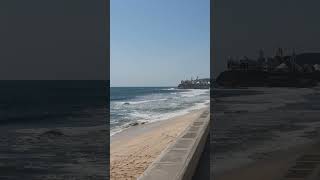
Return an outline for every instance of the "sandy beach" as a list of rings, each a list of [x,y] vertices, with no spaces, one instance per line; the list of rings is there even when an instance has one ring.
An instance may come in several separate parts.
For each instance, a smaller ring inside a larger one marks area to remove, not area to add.
[[[296,179],[294,178],[303,179],[312,175],[320,172],[316,170],[318,164],[320,163],[319,156],[320,158],[320,143],[309,143],[297,146],[285,150],[274,152],[268,155],[268,157],[242,167],[231,170],[226,173],[219,175],[215,175],[213,179],[220,180],[241,180],[252,179],[267,180],[290,179]],[[312,162],[303,160],[301,159],[311,156],[316,156],[311,159]],[[315,175],[316,179],[320,178],[319,175]]]
[[[311,176],[317,172],[317,168],[320,163],[320,125],[319,118],[320,112],[319,87],[312,88],[253,88],[238,90],[223,90],[225,94],[216,97],[213,102],[215,115],[211,132],[213,135],[211,141],[211,146],[213,146],[211,166],[211,176],[216,180],[245,180],[249,179],[270,180],[297,178],[304,179]]]
[[[207,107],[202,109],[193,111],[185,115],[180,116],[166,120],[151,123],[132,127],[115,135],[111,137],[110,152],[110,175],[111,179],[135,179],[140,176],[160,153],[173,142],[174,142],[179,135],[195,120],[200,116],[203,111],[207,110]]]

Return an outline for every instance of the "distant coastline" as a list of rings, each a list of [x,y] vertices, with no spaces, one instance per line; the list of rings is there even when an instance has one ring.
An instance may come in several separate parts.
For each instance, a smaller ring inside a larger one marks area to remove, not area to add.
[[[206,78],[200,79],[197,77],[194,81],[191,77],[191,80],[182,80],[180,84],[179,84],[177,88],[180,89],[209,89],[210,87],[210,78]]]
[[[320,80],[320,53],[303,53],[296,55],[294,49],[292,55],[284,55],[282,48],[279,48],[273,57],[265,57],[263,50],[259,50],[259,55],[257,59],[250,59],[245,56],[240,59],[229,57],[228,60],[227,70],[223,72],[217,77],[216,84],[222,87],[315,87]]]

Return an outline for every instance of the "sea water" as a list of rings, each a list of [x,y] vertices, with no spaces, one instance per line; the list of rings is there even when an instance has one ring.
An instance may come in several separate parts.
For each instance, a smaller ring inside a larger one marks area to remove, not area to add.
[[[33,128],[38,127],[71,127],[88,126],[107,125],[108,100],[107,96],[109,93],[108,82],[104,81],[71,81],[73,80],[59,81],[42,80],[36,81],[29,80],[21,81],[0,81],[0,126],[13,127]]]
[[[209,90],[203,89],[179,89],[172,87],[110,87],[110,128],[111,136],[133,125],[137,125],[147,123],[164,120],[181,115],[187,114],[188,112],[206,107],[209,103],[210,94]]]

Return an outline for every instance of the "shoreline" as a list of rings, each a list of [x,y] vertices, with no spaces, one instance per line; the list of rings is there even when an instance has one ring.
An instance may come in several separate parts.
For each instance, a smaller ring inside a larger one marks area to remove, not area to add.
[[[147,125],[147,124],[151,124],[156,123],[161,121],[165,121],[169,119],[171,119],[189,114],[191,112],[198,111],[202,109],[207,108],[210,104],[210,100],[207,100],[201,103],[197,103],[197,105],[192,106],[185,109],[183,109],[174,113],[175,114],[168,114],[167,117],[163,117],[161,118],[157,117],[156,120],[151,120],[153,121],[148,120],[142,121],[138,121],[128,122],[120,126],[113,128],[115,129],[110,129],[110,138],[111,138],[116,135],[123,132],[124,131],[131,130],[129,129],[134,128]]]
[[[132,127],[125,130],[110,137],[110,175],[111,179],[137,179],[148,167],[161,153],[164,150],[173,142],[174,142],[179,135],[194,121],[198,119],[202,113],[210,107],[200,109],[192,111],[186,114],[165,120],[150,123]]]

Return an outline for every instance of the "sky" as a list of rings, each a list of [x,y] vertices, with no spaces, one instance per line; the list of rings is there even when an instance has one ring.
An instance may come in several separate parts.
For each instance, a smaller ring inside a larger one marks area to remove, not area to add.
[[[286,52],[290,54],[295,49],[296,53],[309,52],[320,52],[320,48],[319,44],[320,40],[320,24],[318,23],[320,15],[319,6],[320,8],[320,0],[310,0],[306,1],[298,0],[270,0],[266,1],[248,0],[214,0],[212,12],[213,14],[212,48],[213,46],[212,66],[211,71],[216,78],[220,72],[226,70],[227,56],[240,57],[245,55],[252,58],[257,57],[259,48],[264,49],[266,56],[273,56],[276,48],[280,47],[285,48]]]
[[[103,80],[108,79],[107,54],[107,28],[106,8],[105,1],[97,0],[29,0],[25,1],[21,0],[2,0],[0,3],[0,21],[1,25],[0,32],[0,80]]]
[[[110,83],[112,87],[131,86],[177,86],[180,81],[186,79],[198,76],[202,78],[208,78],[210,75],[210,9],[209,0],[111,0],[110,10]]]

